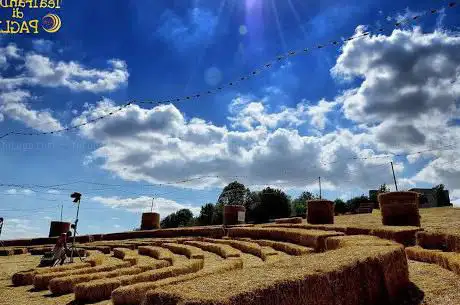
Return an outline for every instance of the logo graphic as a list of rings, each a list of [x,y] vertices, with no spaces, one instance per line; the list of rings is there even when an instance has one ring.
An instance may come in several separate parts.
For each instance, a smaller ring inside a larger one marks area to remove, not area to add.
[[[51,33],[56,33],[61,28],[62,24],[62,22],[59,16],[54,14],[48,14],[42,18],[42,26],[45,31]]]

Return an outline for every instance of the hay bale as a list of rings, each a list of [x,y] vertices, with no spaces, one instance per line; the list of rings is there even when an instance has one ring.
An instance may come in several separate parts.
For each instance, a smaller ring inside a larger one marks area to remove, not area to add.
[[[390,192],[388,193],[381,193],[378,197],[382,218],[383,225],[396,226],[415,226],[420,227],[420,216],[419,212],[420,198],[420,194],[413,192]]]
[[[75,286],[76,300],[94,302],[110,298],[112,291],[116,288],[121,286],[144,282],[155,281],[166,278],[196,272],[203,268],[204,261],[201,259],[194,259],[181,266],[173,266],[145,272],[133,275],[128,275],[110,278],[106,278],[79,284]]]
[[[315,252],[313,248],[306,247],[290,243],[284,242],[275,241],[267,240],[255,240],[247,238],[244,238],[240,240],[253,242],[265,247],[270,247],[276,250],[289,254],[289,255],[298,256],[311,254]]]
[[[224,240],[214,239],[210,239],[207,241],[211,242],[228,245],[241,251],[247,253],[254,255],[260,258],[265,262],[269,257],[274,255],[278,255],[278,252],[269,247],[263,247],[256,243],[238,240],[232,240],[228,239]]]
[[[204,259],[192,259],[185,264],[178,266],[172,266],[155,270],[144,272],[136,275],[119,277],[117,278],[123,286],[142,282],[155,281],[161,279],[184,274],[193,273],[203,269],[204,263]]]
[[[55,267],[47,268],[39,268],[15,273],[12,277],[12,284],[15,286],[19,286],[32,285],[35,275],[40,274],[52,273],[65,271],[72,270],[76,270],[90,267],[90,264],[86,263],[81,264],[75,264]]]
[[[224,225],[235,225],[244,224],[245,222],[245,218],[246,210],[244,206],[240,205],[225,205],[224,208],[224,217],[223,221]]]
[[[288,305],[313,304],[376,304],[375,299],[381,304],[388,304],[395,303],[401,293],[405,291],[409,284],[407,261],[402,247],[380,246],[375,246],[363,251],[358,247],[345,248],[334,251],[281,261],[276,264],[265,264],[261,266],[228,272],[223,274],[213,274],[202,278],[190,280],[179,285],[172,285],[148,291],[142,304],[169,305],[240,304],[263,305],[267,304]]]
[[[285,218],[275,219],[275,224],[284,224],[288,223],[293,224],[301,224],[303,221],[302,217],[294,217],[290,218]]]
[[[460,252],[460,234],[446,234],[447,238],[447,247],[449,251],[456,252]]]
[[[160,227],[160,214],[156,213],[144,213],[142,214],[141,225],[141,230],[150,230],[159,229]]]
[[[101,265],[105,260],[105,256],[103,255],[94,254],[96,255],[92,255],[88,258],[85,261],[91,265],[91,267],[93,267]]]
[[[175,259],[173,254],[170,250],[159,247],[149,246],[140,246],[138,249],[138,253],[141,255],[146,255],[154,258],[160,260],[165,260],[169,262],[172,266],[174,263]]]
[[[197,262],[192,262],[186,265],[179,267],[168,267],[152,271],[149,271],[135,275],[129,275],[125,276],[101,279],[79,284],[75,286],[75,300],[82,302],[90,302],[92,303],[104,300],[110,299],[113,290],[126,284],[124,283],[131,281],[136,281],[133,283],[137,283],[149,281],[155,281],[169,277],[198,271],[197,266],[201,264],[201,269],[203,266],[203,260],[196,260],[202,263],[194,264]]]
[[[416,235],[417,245],[423,248],[430,249],[448,250],[447,249],[447,237],[445,233],[439,232],[418,232]]]
[[[50,247],[37,247],[29,250],[29,253],[32,255],[43,255],[47,252],[53,251],[51,250],[54,248]]]
[[[243,237],[248,237],[254,239],[264,239],[288,242],[300,245],[313,248],[318,252],[323,251],[326,245],[325,242],[326,238],[333,236],[338,236],[345,235],[342,232],[314,230],[297,229],[281,228],[272,227],[268,228],[232,228],[228,230],[229,236],[234,238]]]
[[[342,248],[351,247],[356,247],[365,248],[371,246],[399,246],[395,242],[384,239],[378,238],[373,236],[361,235],[353,235],[351,236],[339,236],[331,237],[327,238],[326,242],[326,246],[327,250],[334,250]]]
[[[346,233],[348,227],[343,225],[326,224],[320,225],[306,224],[302,223],[304,224],[265,224],[260,226],[260,227],[267,228],[288,228],[292,229],[319,230],[330,231],[341,232]]]
[[[49,284],[52,279],[71,276],[75,275],[88,274],[96,273],[106,271],[111,271],[116,269],[130,266],[129,262],[119,263],[114,265],[110,265],[84,268],[73,270],[68,270],[60,272],[55,272],[35,275],[33,280],[33,284],[36,290],[43,290],[47,289]]]
[[[14,255],[14,251],[13,249],[3,248],[5,249],[0,249],[0,256],[10,256]]]
[[[307,222],[311,224],[334,224],[334,203],[330,201],[326,200],[307,200]]]
[[[55,294],[64,294],[69,293],[73,291],[77,294],[77,289],[79,290],[80,297],[83,299],[89,299],[91,294],[88,290],[78,288],[77,287],[82,283],[89,284],[97,281],[103,279],[116,278],[122,276],[139,274],[146,271],[168,267],[169,263],[165,261],[157,261],[148,265],[126,267],[109,271],[96,273],[71,276],[61,278],[57,278],[50,281],[49,287],[51,291]],[[90,285],[94,289],[94,285]],[[97,294],[97,292],[93,294]]]
[[[124,248],[113,248],[113,256],[119,259],[124,259],[126,255],[128,257],[131,252],[130,253],[130,249]]]
[[[112,240],[121,240],[141,238],[172,238],[180,236],[185,237],[193,236],[196,237],[211,237],[220,238],[225,235],[225,231],[222,228],[222,226],[215,226],[213,227],[208,226],[204,227],[187,227],[179,228],[165,229],[142,231],[125,232],[117,233],[105,234],[103,239],[107,241]]]
[[[197,272],[168,278],[151,282],[144,282],[121,287],[112,292],[112,301],[114,305],[134,305],[141,304],[146,292],[164,286],[176,284],[197,278],[201,278],[216,273],[223,273],[228,271],[242,269],[243,267],[243,262],[241,258],[231,258],[223,261],[219,261],[216,265],[209,268],[209,264],[207,262],[204,269]]]
[[[235,257],[240,257],[240,251],[239,251],[232,247],[224,244],[216,244],[207,242],[195,241],[187,241],[183,244],[196,247],[206,251],[214,253],[224,258]]]
[[[28,249],[26,248],[14,248],[13,251],[14,251],[14,255],[19,255],[26,254],[28,253]]]
[[[453,252],[444,252],[440,250],[436,250],[424,249],[419,246],[413,247],[407,247],[405,250],[408,258],[414,260],[438,265],[459,275],[460,275],[460,254]]]
[[[369,227],[351,226],[349,227],[347,227],[346,232],[347,235],[370,235],[372,230],[373,229]]]
[[[126,256],[128,257],[123,258],[123,261],[129,262],[131,266],[137,265],[138,263],[138,257],[130,256]]]
[[[110,254],[111,252],[111,248],[107,246],[95,246],[81,245],[80,247],[84,249],[89,250],[98,251],[104,254]]]
[[[382,228],[375,228],[371,230],[371,235],[386,239],[395,241],[406,246],[412,246],[416,244],[416,236],[418,232],[422,230],[421,228],[417,227],[405,227],[399,226],[393,227],[387,226]]]
[[[192,259],[204,259],[204,254],[202,250],[198,248],[190,246],[177,244],[170,243],[169,243],[162,244],[162,247],[168,249],[172,252],[176,254],[185,255],[187,258]]]

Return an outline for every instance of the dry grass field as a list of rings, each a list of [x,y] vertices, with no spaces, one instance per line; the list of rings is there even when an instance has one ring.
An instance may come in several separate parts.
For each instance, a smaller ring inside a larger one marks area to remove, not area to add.
[[[214,228],[185,229],[156,231],[154,236],[139,237],[138,233],[118,233],[115,240],[103,240],[81,245],[92,253],[85,263],[80,262],[61,268],[37,268],[40,257],[12,248],[5,252],[10,256],[0,256],[0,304],[48,305],[55,304],[73,305],[78,304],[151,305],[266,304],[353,304],[448,305],[460,304],[460,250],[457,237],[460,233],[460,209],[448,208],[420,210],[422,228],[382,226],[379,213],[337,216],[331,225],[311,225],[304,222],[285,220],[262,226],[229,228],[224,235]]]

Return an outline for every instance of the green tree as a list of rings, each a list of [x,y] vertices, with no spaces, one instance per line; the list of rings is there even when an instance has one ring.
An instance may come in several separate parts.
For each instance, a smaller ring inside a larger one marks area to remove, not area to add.
[[[208,203],[201,207],[200,215],[198,216],[197,223],[200,225],[212,225],[213,223],[215,208],[214,204],[210,203]]]
[[[164,228],[173,228],[189,226],[193,225],[194,221],[193,214],[189,209],[183,209],[171,214],[164,218],[161,222],[161,227]]]
[[[359,207],[362,202],[369,202],[369,198],[367,196],[363,195],[360,195],[362,196],[352,198],[346,202],[347,211],[353,212],[354,214]]]
[[[291,207],[291,211],[293,216],[298,216],[305,217],[307,208],[306,202],[309,200],[317,199],[316,198],[311,192],[305,191],[301,194],[301,195],[292,201]]]
[[[178,227],[176,214],[174,213],[171,214],[167,216],[160,222],[161,228],[174,228]]]
[[[447,192],[445,191],[445,187],[442,183],[434,188],[435,190],[435,194],[437,202],[437,204],[439,207],[446,206],[450,206],[450,199]]]
[[[349,211],[348,210],[346,203],[341,199],[340,200],[339,198],[334,201],[334,207],[335,213],[336,215],[340,214],[344,214]]]
[[[246,206],[250,194],[250,190],[240,183],[235,181],[227,185],[223,190],[218,199],[218,204],[229,205],[241,205]]]
[[[217,203],[214,208],[214,210],[212,224],[216,225],[220,225],[223,224],[223,218],[224,208],[224,204],[222,203]]]
[[[372,202],[374,202],[374,208],[379,209],[378,199],[378,195],[381,193],[386,193],[390,191],[388,186],[386,184],[382,184],[377,191],[377,192],[370,194],[369,200]]]
[[[250,192],[248,200],[246,204],[246,222],[250,223],[251,222],[256,222],[257,217],[256,212],[257,214],[257,208],[260,204],[260,200],[261,200],[260,196],[260,192]]]
[[[291,213],[291,206],[290,197],[282,191],[278,189],[274,189],[267,187],[258,194],[259,199],[257,203],[255,203],[251,215],[256,223],[260,223],[267,222],[271,219],[289,217]]]
[[[386,193],[390,191],[389,187],[385,184],[382,184],[379,189],[378,192],[381,193]]]

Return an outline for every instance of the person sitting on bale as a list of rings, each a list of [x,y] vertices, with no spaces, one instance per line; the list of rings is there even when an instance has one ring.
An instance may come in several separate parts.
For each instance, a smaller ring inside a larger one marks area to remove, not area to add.
[[[60,259],[60,263],[61,265],[65,262],[66,256],[67,251],[68,253],[67,243],[67,239],[71,237],[71,232],[69,231],[66,233],[62,233],[58,239],[53,249],[53,259],[55,262]]]

